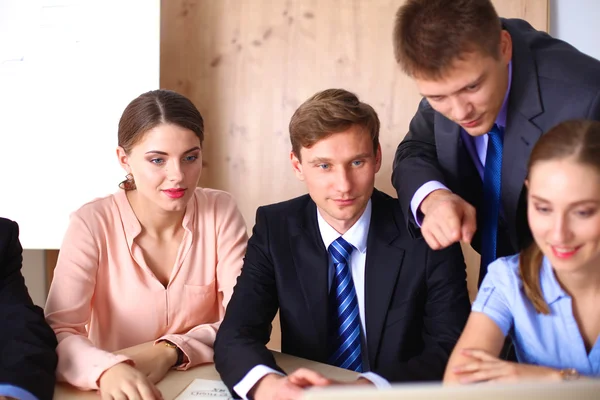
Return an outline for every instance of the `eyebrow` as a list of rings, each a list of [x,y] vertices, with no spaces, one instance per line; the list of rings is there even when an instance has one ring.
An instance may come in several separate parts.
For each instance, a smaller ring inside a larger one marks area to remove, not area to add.
[[[461,88],[454,92],[449,94],[451,95],[465,90],[467,87],[476,85],[480,83],[485,78],[486,74],[486,72],[484,72],[478,77],[474,80],[468,83]],[[444,97],[449,95],[429,94],[421,93],[419,94],[423,97]]]
[[[146,154],[153,154],[164,155],[168,155],[168,153],[161,151],[156,150],[152,150],[145,153]],[[183,154],[185,154],[189,153],[193,151],[200,150],[200,147],[196,146],[184,152]]]
[[[578,201],[568,205],[572,206],[576,206],[581,205],[588,203],[600,204],[600,200],[589,199],[585,199],[585,200]],[[531,197],[535,200],[546,203],[551,203],[551,201],[535,195],[531,195]]]
[[[331,163],[332,161],[331,159],[323,157],[317,157],[307,162],[310,164],[325,163]],[[367,152],[368,153],[363,153],[356,155],[351,158],[349,162],[354,161],[358,159],[368,158],[374,156],[374,154]]]

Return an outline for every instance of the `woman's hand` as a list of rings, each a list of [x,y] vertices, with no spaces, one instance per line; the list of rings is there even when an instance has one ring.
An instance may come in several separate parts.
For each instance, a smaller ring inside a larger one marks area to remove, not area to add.
[[[126,399],[135,400],[163,400],[162,395],[160,392],[148,378],[145,374],[134,367],[126,363],[119,363],[105,371],[100,377],[99,382],[100,393],[102,400]]]
[[[559,371],[551,368],[505,361],[498,358],[482,350],[472,349],[465,349],[461,351],[461,355],[468,357],[469,361],[453,368],[452,371],[459,379],[459,383],[466,384],[480,382],[514,382],[526,380],[527,381],[561,381],[561,376]]]
[[[118,351],[117,354],[121,354],[126,356],[132,360],[135,364],[135,368],[144,373],[152,383],[156,383],[163,379],[166,374],[173,366],[177,360],[177,349],[166,346],[162,341],[154,345],[154,342],[148,342],[130,348]]]

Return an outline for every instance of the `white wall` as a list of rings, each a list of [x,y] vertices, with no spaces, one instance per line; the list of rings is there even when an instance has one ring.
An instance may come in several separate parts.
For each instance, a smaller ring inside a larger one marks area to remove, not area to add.
[[[46,298],[45,255],[42,249],[58,249],[67,225],[69,214],[88,200],[114,192],[124,173],[119,166],[115,154],[118,120],[126,104],[142,92],[159,88],[160,34],[160,0],[0,0],[0,149],[3,155],[3,167],[1,173],[0,216],[18,221],[20,228],[20,238],[24,248],[23,273],[32,298],[36,304],[43,306]]]
[[[159,88],[160,0],[0,0],[0,146],[3,164],[2,185],[5,194],[0,197],[0,215],[19,222],[21,243],[25,249],[58,249],[68,224],[70,214],[84,203],[116,191],[125,174],[117,162],[116,155],[118,121],[125,106],[141,93]]]
[[[559,38],[568,42],[583,52],[600,60],[600,46],[597,39],[600,38],[600,0],[550,0],[550,33],[555,37]]]

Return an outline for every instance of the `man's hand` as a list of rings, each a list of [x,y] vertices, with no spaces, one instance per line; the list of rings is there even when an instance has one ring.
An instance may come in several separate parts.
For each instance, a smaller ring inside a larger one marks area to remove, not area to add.
[[[476,212],[474,207],[457,195],[445,189],[440,189],[432,192],[423,200],[420,206],[420,210],[424,214],[424,218],[421,228],[422,235],[431,249],[436,250],[445,248],[459,241],[470,243],[473,235],[476,229]]]
[[[375,384],[369,380],[363,377],[359,377],[359,378],[353,381],[344,381],[330,380],[330,384],[333,385],[344,385],[359,386],[363,386],[368,385],[375,386]]]
[[[303,389],[313,386],[327,386],[332,382],[320,374],[314,371],[303,368],[300,368],[288,376],[282,376],[275,374],[269,374],[263,377],[249,392],[249,397],[258,400],[294,400],[302,398]]]

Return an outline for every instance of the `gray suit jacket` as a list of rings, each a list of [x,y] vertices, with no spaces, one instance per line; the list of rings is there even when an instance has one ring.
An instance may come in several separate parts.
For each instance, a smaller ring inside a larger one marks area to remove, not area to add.
[[[526,216],[526,200],[524,186],[527,170],[527,162],[533,146],[542,134],[560,122],[571,119],[589,119],[600,120],[600,62],[580,52],[570,45],[532,28],[527,22],[517,19],[502,19],[503,28],[509,32],[513,40],[512,81],[508,103],[507,124],[504,135],[501,196],[503,215],[499,225],[498,256],[513,254],[528,245],[531,239]],[[396,150],[392,179],[411,234],[418,237],[420,233],[410,209],[410,202],[416,190],[428,181],[437,180],[476,207],[479,217],[482,198],[482,182],[468,152],[461,139],[459,126],[432,109],[424,98],[410,124],[408,133]],[[480,239],[477,232],[471,244],[476,251],[480,250]]]

